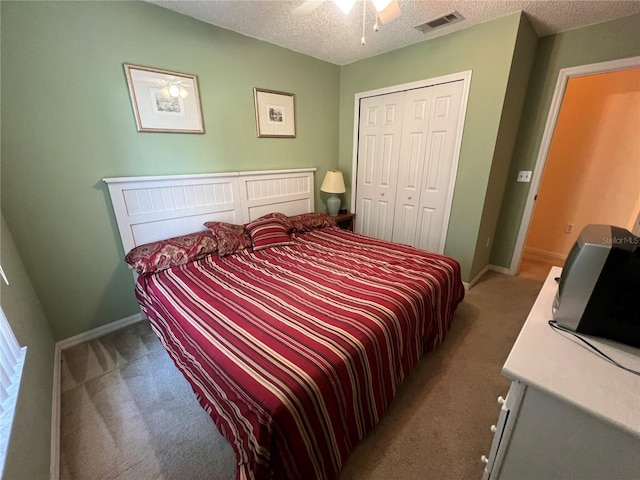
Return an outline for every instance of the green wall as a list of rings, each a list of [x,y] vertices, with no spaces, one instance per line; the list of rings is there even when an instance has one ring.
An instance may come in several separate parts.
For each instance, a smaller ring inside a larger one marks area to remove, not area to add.
[[[339,67],[219,28],[143,2],[1,2],[2,83],[2,210],[50,322],[56,339],[63,339],[138,312],[131,275],[123,260],[123,254],[103,177],[153,175],[287,168],[316,167],[316,192],[327,170],[338,166]],[[123,61],[198,75],[206,134],[137,133],[122,66]],[[296,93],[297,139],[260,139],[256,138],[253,93],[254,86]],[[317,194],[316,210],[323,211],[322,198]]]
[[[485,200],[515,47],[520,25],[521,14],[517,13],[494,21],[482,24],[435,39],[347,65],[341,69],[340,94],[340,168],[345,174],[345,182],[351,184],[354,101],[357,93],[468,70],[472,70],[472,76],[460,156],[445,252],[459,260],[462,268],[463,280],[471,279],[471,272]]]
[[[640,55],[640,14],[559,34],[545,37],[539,40],[535,62],[529,84],[525,106],[508,178],[515,178],[518,170],[534,170],[553,95],[560,69],[636,56]],[[491,254],[491,264],[509,268],[529,191],[530,184],[509,182],[506,189],[500,213],[496,237]]]
[[[49,479],[54,352],[54,339],[45,314],[19,255],[13,237],[2,215],[0,227],[1,236],[0,261],[9,281],[9,286],[0,279],[0,296],[2,308],[20,345],[27,346],[27,350],[11,436],[6,457],[3,479]]]
[[[469,280],[476,278],[489,263],[491,249],[497,226],[500,209],[506,186],[508,181],[513,180],[508,174],[526,94],[528,81],[531,73],[537,47],[538,37],[526,16],[520,18],[520,25],[512,60],[507,89],[496,142],[482,215]]]

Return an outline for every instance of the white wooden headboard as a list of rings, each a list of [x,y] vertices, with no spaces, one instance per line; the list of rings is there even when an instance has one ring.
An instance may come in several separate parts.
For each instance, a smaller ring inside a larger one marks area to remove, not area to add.
[[[125,254],[138,245],[206,229],[202,224],[207,221],[221,221],[239,224],[245,223],[268,213],[277,212],[292,215],[314,211],[314,168],[301,169],[162,176],[104,178],[103,181],[107,183]]]

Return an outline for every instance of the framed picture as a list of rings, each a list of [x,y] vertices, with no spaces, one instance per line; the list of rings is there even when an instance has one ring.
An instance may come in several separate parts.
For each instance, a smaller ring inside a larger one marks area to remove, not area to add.
[[[257,133],[258,137],[291,138],[296,138],[295,125],[295,96],[291,93],[281,92],[257,88],[254,88],[254,99],[255,105]]]
[[[198,87],[197,76],[125,63],[124,67],[138,132],[204,133],[204,129]]]

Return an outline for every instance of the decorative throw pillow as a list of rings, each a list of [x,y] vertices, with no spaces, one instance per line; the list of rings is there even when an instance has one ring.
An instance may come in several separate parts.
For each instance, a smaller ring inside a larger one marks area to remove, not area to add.
[[[271,218],[275,218],[279,219],[283,221],[287,229],[287,230],[289,234],[293,230],[293,226],[291,222],[289,221],[289,217],[283,213],[279,213],[275,212],[277,213],[270,213],[263,216],[256,220],[266,219]]]
[[[131,265],[138,274],[148,274],[187,263],[213,253],[217,250],[217,243],[210,231],[204,231],[171,238],[164,240],[141,245],[134,248],[126,255],[125,261]]]
[[[246,228],[250,235],[254,252],[275,246],[288,245],[292,244],[289,232],[290,223],[275,217],[266,216],[255,220],[246,224]]]
[[[222,222],[206,222],[204,225],[210,230],[217,242],[218,246],[218,252],[219,256],[226,256],[243,250],[251,246],[251,240],[244,226]]]
[[[336,221],[334,217],[324,213],[307,213],[304,214],[288,217],[292,225],[294,231],[301,232],[309,231],[313,229],[336,226]]]

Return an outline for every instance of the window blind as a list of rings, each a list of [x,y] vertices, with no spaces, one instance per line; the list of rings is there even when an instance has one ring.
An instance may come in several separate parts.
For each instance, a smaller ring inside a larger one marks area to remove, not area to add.
[[[27,347],[20,347],[17,341],[2,309],[0,307],[0,473],[3,472],[7,449],[16,406],[18,393]]]

